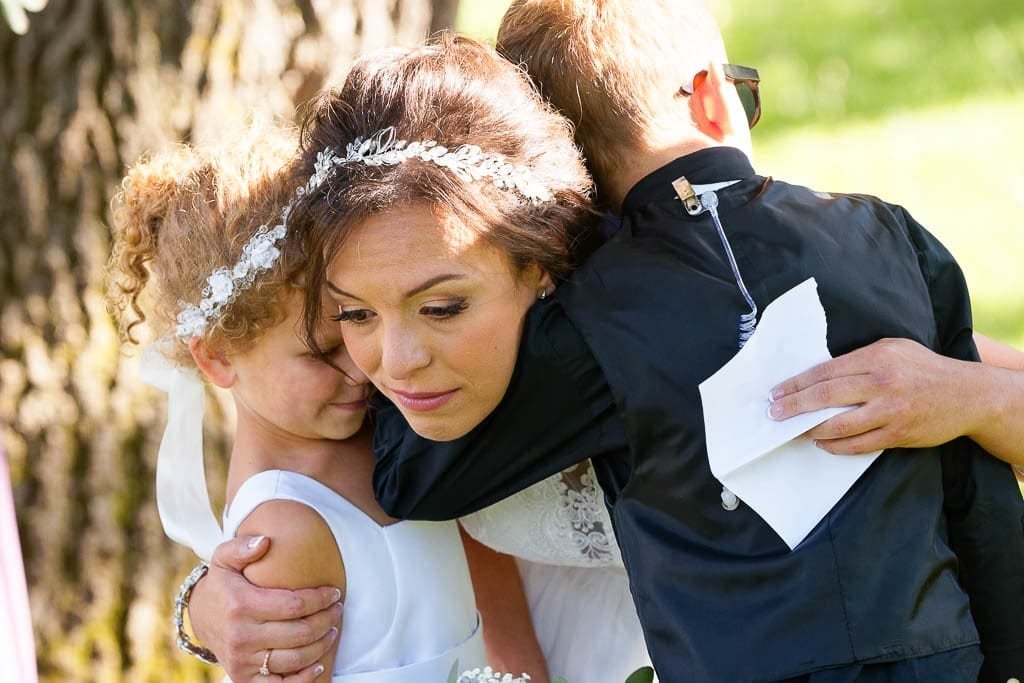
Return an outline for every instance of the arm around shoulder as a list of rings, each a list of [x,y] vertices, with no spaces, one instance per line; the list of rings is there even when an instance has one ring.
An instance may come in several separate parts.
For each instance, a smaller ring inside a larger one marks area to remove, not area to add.
[[[283,670],[292,670],[300,672],[282,680],[297,683],[305,683],[317,677],[317,663],[327,651],[334,652],[337,630],[340,625],[339,589],[331,586],[296,590],[263,588],[252,584],[241,574],[246,567],[264,556],[270,545],[265,537],[238,536],[223,543],[216,549],[209,564],[209,571],[194,587],[187,610],[189,620],[200,646],[211,649],[229,677],[239,683],[252,680],[268,649],[273,649],[276,666]]]
[[[1024,370],[1017,370],[985,364],[967,364],[961,395],[964,400],[968,414],[974,414],[973,426],[965,430],[966,434],[990,453],[1012,464],[1024,467]]]
[[[243,572],[246,578],[255,585],[270,588],[301,589],[328,585],[337,586],[344,597],[345,585],[344,564],[332,532],[327,524],[317,512],[303,503],[285,500],[273,500],[258,505],[239,527],[238,534],[267,536],[271,541],[270,549],[261,559],[247,566]],[[331,648],[319,661],[329,673],[332,669],[337,648]],[[290,673],[275,670],[272,659],[268,667],[275,674]]]
[[[945,357],[913,341],[902,339],[884,339],[815,367],[779,385],[773,393],[772,418],[781,419],[827,407],[857,406],[809,431],[806,437],[815,439],[823,450],[837,454],[857,454],[885,448],[934,446],[966,434],[993,455],[1010,463],[1024,466],[1024,371],[989,365],[991,354],[981,345],[984,364]]]

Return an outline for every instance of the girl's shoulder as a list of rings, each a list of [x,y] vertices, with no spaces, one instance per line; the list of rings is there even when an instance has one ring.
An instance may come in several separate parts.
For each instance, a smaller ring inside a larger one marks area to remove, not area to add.
[[[244,573],[249,580],[260,586],[286,588],[303,588],[333,585],[344,590],[345,576],[344,563],[332,529],[320,512],[307,502],[288,499],[270,499],[255,506],[238,527],[237,535],[266,536],[270,541],[269,550],[260,560],[248,566]]]
[[[337,493],[316,480],[298,473],[281,470],[266,470],[250,476],[239,487],[224,514],[225,535],[267,536],[270,540],[270,548],[266,555],[246,570],[246,576],[259,585],[294,588],[333,584],[344,579],[344,568],[335,532],[330,520],[335,519],[335,527],[344,502]]]

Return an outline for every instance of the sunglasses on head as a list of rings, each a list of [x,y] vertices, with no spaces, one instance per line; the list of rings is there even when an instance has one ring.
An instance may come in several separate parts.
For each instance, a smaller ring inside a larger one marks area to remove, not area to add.
[[[759,73],[755,68],[731,64],[722,64],[723,72],[727,79],[733,82],[745,111],[750,129],[755,126],[761,115],[761,104],[759,90]],[[708,76],[707,70],[702,70],[694,76],[691,86],[683,85],[679,91],[687,95],[692,95],[695,89],[700,87]]]

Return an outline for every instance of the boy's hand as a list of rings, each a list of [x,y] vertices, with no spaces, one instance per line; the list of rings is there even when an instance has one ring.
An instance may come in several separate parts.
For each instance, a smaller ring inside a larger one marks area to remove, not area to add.
[[[819,447],[833,454],[860,454],[891,447],[924,447],[938,445],[970,432],[973,418],[971,407],[977,402],[964,392],[966,366],[975,365],[942,356],[913,341],[902,339],[884,339],[814,367],[774,388],[769,413],[776,420],[827,407],[858,406],[853,409],[830,419],[807,432],[804,436],[814,439]]]
[[[248,582],[241,573],[244,568],[264,555],[270,546],[265,537],[240,537],[222,543],[214,553],[207,574],[194,588],[188,607],[192,629],[200,643],[215,653],[229,677],[238,683],[278,681],[300,683],[316,680],[321,672],[316,662],[336,644],[341,625],[340,592],[332,587],[297,590],[259,588]],[[269,677],[257,675],[268,650],[272,650],[270,668],[275,674]],[[278,672],[295,672],[283,676]]]

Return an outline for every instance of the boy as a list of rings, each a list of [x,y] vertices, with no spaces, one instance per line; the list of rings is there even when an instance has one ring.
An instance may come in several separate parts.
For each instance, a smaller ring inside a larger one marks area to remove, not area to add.
[[[525,64],[543,93],[572,120],[604,201],[622,216],[622,230],[526,319],[517,368],[504,400],[479,427],[456,441],[440,444],[412,437],[392,406],[383,406],[378,418],[376,491],[384,508],[398,517],[444,519],[466,514],[590,456],[608,500],[652,658],[662,681],[843,680],[972,680],[1002,681],[1024,675],[1024,537],[1020,523],[1024,507],[1010,468],[963,439],[907,457],[892,452],[877,460],[810,535],[792,552],[750,507],[725,497],[708,464],[698,386],[733,357],[759,310],[812,275],[828,317],[828,347],[836,356],[884,337],[907,337],[949,356],[976,361],[965,282],[951,255],[901,208],[864,196],[825,195],[756,175],[750,164],[749,126],[757,121],[756,71],[728,65],[719,30],[706,7],[686,0],[517,0],[503,19],[498,47]],[[717,201],[721,227],[700,203]],[[747,110],[734,86],[746,87]]]

